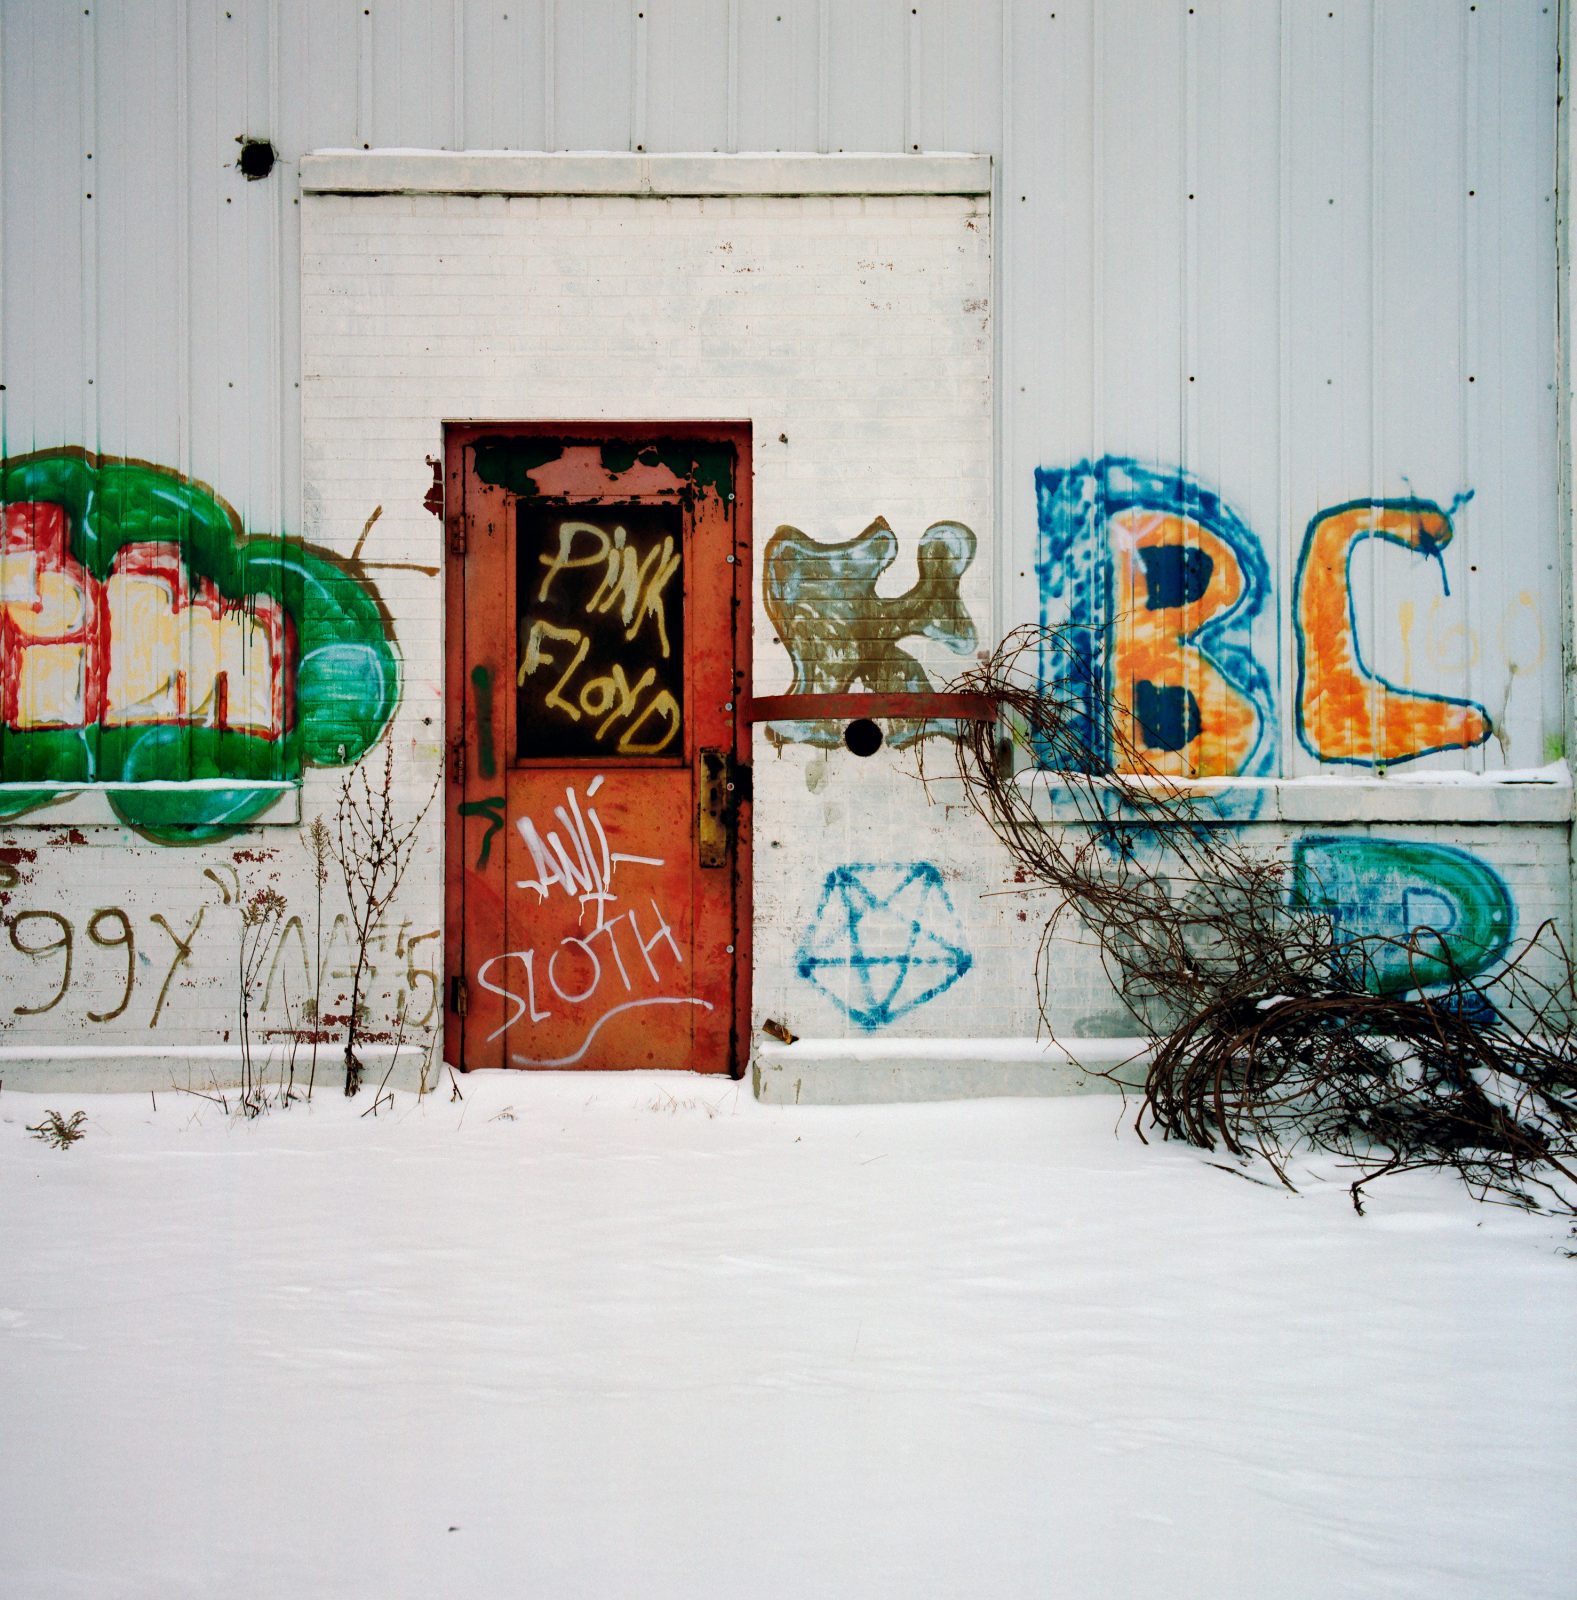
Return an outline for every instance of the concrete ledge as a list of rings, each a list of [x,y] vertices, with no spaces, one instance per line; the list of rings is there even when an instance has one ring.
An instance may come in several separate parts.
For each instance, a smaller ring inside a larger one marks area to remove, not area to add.
[[[758,1039],[751,1069],[756,1099],[771,1104],[861,1104],[1003,1097],[1049,1097],[1084,1094],[1119,1094],[1121,1087],[1142,1091],[1147,1066],[1147,1041],[1139,1037],[1049,1041],[1031,1039],[799,1040],[789,1046]]]
[[[1192,821],[1233,826],[1304,824],[1570,824],[1574,814],[1574,787],[1563,762],[1549,768],[1479,775],[1399,774],[1384,777],[1317,776],[1291,779],[1230,778],[1158,781],[1150,786],[1158,796],[1155,811],[1115,813],[1110,820],[1164,826],[1170,821],[1163,798],[1169,791],[1182,792],[1194,805]],[[1087,798],[1072,799],[1052,772],[1024,771],[1017,775],[1016,784],[1028,791],[1037,821],[1076,826],[1086,821]],[[936,803],[961,806],[968,803],[964,782],[953,776],[927,777],[926,788]],[[1101,780],[1094,780],[1093,793],[1101,793]]]
[[[605,195],[647,196],[988,195],[991,187],[991,158],[987,155],[855,153],[823,154],[686,154],[459,152],[420,150],[324,150],[300,158],[302,193],[379,194]]]
[[[237,1046],[176,1046],[114,1046],[0,1047],[0,1085],[23,1092],[80,1093],[235,1089],[242,1081],[242,1058]],[[428,1052],[420,1040],[401,1046],[387,1088],[417,1091]],[[319,1045],[316,1088],[338,1092],[343,1082],[343,1045]],[[253,1050],[253,1073],[268,1087],[276,1086],[289,1067],[278,1043]],[[391,1044],[365,1045],[359,1052],[365,1065],[364,1084],[376,1090],[396,1051]],[[310,1047],[303,1047],[296,1056],[296,1085],[304,1089],[310,1069]],[[429,1088],[435,1087],[443,1068],[440,1062],[429,1072]]]
[[[165,794],[197,800],[205,793],[244,793],[250,796],[274,795],[271,804],[240,826],[297,825],[301,818],[301,783],[293,781],[192,780],[137,783],[95,783],[43,782],[0,785],[0,801],[7,795],[44,796],[32,809],[0,819],[0,830],[26,827],[101,826],[127,827],[109,802],[113,793],[134,795]],[[190,825],[207,826],[206,818],[194,815]],[[168,820],[172,826],[181,824],[181,817],[173,815]]]

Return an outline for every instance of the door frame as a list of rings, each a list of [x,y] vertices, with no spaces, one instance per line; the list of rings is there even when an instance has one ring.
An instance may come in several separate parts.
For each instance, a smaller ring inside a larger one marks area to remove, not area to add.
[[[443,889],[444,923],[443,1049],[446,1063],[465,1071],[461,1006],[466,993],[464,885],[465,859],[463,829],[450,826],[454,786],[463,780],[463,754],[474,735],[466,685],[462,628],[465,586],[467,449],[481,437],[543,438],[581,446],[614,442],[667,440],[728,445],[734,449],[731,614],[732,676],[730,746],[736,777],[732,859],[728,870],[733,923],[732,990],[728,1061],[712,1069],[692,1065],[692,1070],[726,1071],[731,1078],[741,1079],[748,1065],[752,999],[752,873],[751,694],[753,597],[752,424],[747,420],[497,420],[453,419],[443,422],[445,560],[443,573],[444,727]],[[695,761],[689,763],[694,785]]]

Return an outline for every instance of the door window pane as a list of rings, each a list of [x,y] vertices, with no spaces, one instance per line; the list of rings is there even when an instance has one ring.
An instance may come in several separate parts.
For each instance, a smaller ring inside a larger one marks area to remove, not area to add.
[[[517,758],[682,759],[684,580],[679,507],[629,504],[582,507],[520,507],[517,528]]]

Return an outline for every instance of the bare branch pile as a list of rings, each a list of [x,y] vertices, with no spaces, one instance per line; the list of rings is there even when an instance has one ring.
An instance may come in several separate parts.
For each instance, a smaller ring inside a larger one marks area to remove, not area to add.
[[[1007,848],[1018,880],[1050,897],[1036,964],[1039,1010],[1050,1028],[1049,962],[1055,937],[1073,918],[1094,938],[1114,989],[1151,1045],[1140,1124],[1200,1147],[1265,1158],[1285,1184],[1289,1155],[1302,1148],[1340,1153],[1358,1171],[1350,1192],[1360,1212],[1366,1186],[1382,1176],[1419,1168],[1452,1168],[1480,1197],[1577,1215],[1577,969],[1552,924],[1541,925],[1491,978],[1473,981],[1438,932],[1418,927],[1404,939],[1343,936],[1327,915],[1289,903],[1286,856],[1252,849],[1243,830],[1223,825],[1218,789],[1166,772],[1124,732],[1132,725],[1108,693],[1084,693],[1089,657],[1076,631],[1023,628],[950,687],[994,698],[1000,721],[965,727],[956,746],[969,802]],[[1375,974],[1399,959],[1419,982],[1400,994],[1381,994]]]

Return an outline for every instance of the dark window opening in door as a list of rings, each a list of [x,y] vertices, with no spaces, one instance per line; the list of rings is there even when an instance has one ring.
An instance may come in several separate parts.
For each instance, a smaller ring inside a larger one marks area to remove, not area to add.
[[[681,515],[677,505],[626,504],[561,507],[522,506],[517,514],[517,759],[683,760],[684,582]]]

